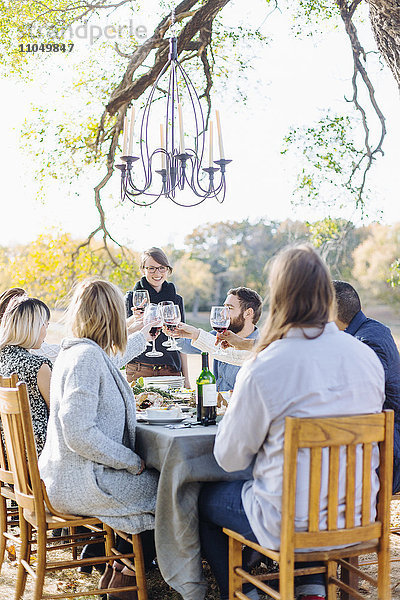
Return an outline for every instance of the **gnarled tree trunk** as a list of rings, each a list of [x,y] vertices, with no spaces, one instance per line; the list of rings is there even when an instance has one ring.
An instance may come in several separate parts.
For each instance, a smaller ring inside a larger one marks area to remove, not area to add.
[[[370,17],[372,26],[379,50],[385,59],[392,72],[400,89],[400,0],[367,0],[370,6]]]

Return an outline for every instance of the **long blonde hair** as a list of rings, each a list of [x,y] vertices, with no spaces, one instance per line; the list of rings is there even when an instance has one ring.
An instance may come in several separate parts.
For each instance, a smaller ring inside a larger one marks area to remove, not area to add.
[[[104,280],[93,279],[84,281],[78,285],[74,293],[69,307],[67,311],[67,321],[74,336],[80,338],[87,338],[93,340],[108,354],[125,351],[127,342],[127,330],[124,300],[122,293],[117,286]]]
[[[274,341],[282,338],[291,327],[318,327],[321,334],[327,322],[334,318],[335,312],[334,291],[329,272],[326,266],[315,250],[308,243],[285,248],[271,260],[269,282],[269,297],[270,303],[268,316],[255,351],[257,353],[263,350]]]
[[[24,294],[11,299],[8,304],[3,315],[0,327],[0,350],[8,345],[19,346],[26,349],[30,349],[34,347],[38,341],[42,326],[48,322],[50,317],[50,311],[46,304],[40,300],[35,298],[30,298]]]

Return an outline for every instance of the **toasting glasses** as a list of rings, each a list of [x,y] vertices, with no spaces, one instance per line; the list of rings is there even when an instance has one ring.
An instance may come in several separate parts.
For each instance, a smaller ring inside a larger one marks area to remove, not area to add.
[[[162,341],[162,346],[169,348],[173,345],[173,340],[171,336],[167,336],[167,340],[163,342]],[[159,306],[161,306],[163,310],[165,306],[173,306],[175,302],[171,301],[163,301],[159,303]]]
[[[140,312],[144,314],[145,309],[148,304],[150,304],[150,299],[149,294],[147,290],[136,290],[138,291],[134,291],[132,298],[132,312],[134,308],[135,309]]]
[[[229,311],[228,307],[222,306],[212,306],[210,314],[210,323],[212,328],[219,333],[226,331],[229,326],[230,322],[230,318]],[[224,355],[224,352],[219,344],[215,353],[217,355]]]
[[[168,305],[163,306],[163,318],[165,326],[169,331],[173,332],[181,321],[181,316],[179,306],[172,304],[173,305],[168,304]],[[179,351],[183,349],[177,345],[175,338],[171,338],[172,343],[171,344],[167,351]]]
[[[154,326],[150,330],[149,332],[152,338],[152,347],[151,351],[145,353],[145,356],[154,357],[159,357],[163,355],[163,353],[156,350],[155,347],[155,340],[158,336],[161,331],[163,323],[162,308],[158,304],[154,304],[150,303],[145,308],[143,321],[144,325],[154,322]]]

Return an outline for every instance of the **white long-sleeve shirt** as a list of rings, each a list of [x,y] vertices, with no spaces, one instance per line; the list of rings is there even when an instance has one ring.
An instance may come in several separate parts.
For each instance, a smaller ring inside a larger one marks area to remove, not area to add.
[[[224,418],[219,425],[214,451],[217,462],[228,472],[247,468],[255,457],[253,479],[245,483],[242,494],[244,509],[259,543],[273,549],[278,549],[280,544],[281,503],[283,466],[284,421],[286,416],[301,417],[324,417],[381,412],[384,399],[384,372],[380,361],[371,349],[354,338],[341,332],[333,322],[327,324],[323,333],[315,339],[307,339],[300,328],[292,328],[284,339],[276,341],[243,366],[238,375],[234,391]],[[296,530],[306,530],[308,515],[308,450],[299,453],[296,498]],[[323,460],[321,519],[322,527],[326,517],[328,464],[325,456]],[[371,475],[372,495],[371,514],[375,514],[375,498],[378,488],[378,480],[374,468]],[[344,526],[344,516],[339,507],[339,527]],[[307,336],[316,335],[317,329],[307,328]],[[357,488],[361,483],[361,470],[357,469]],[[357,498],[356,512],[361,510],[361,498]],[[374,457],[374,467],[378,465],[377,448]],[[345,464],[341,464],[343,485]],[[345,490],[340,489],[341,498]]]
[[[224,349],[224,354],[222,355],[215,354],[217,351],[217,347],[215,346],[216,336],[202,329],[199,329],[199,335],[197,340],[192,340],[192,346],[203,352],[207,352],[214,356],[212,357],[219,360],[219,361],[234,365],[241,366],[246,360],[252,356],[252,351],[238,349],[231,347]]]

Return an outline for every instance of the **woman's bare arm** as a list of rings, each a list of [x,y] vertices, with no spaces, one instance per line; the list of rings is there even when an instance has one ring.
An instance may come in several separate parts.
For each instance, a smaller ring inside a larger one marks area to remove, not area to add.
[[[49,410],[50,410],[50,390],[51,370],[48,364],[44,363],[40,368],[38,372],[37,378],[37,382],[39,390],[41,394],[44,399]]]

